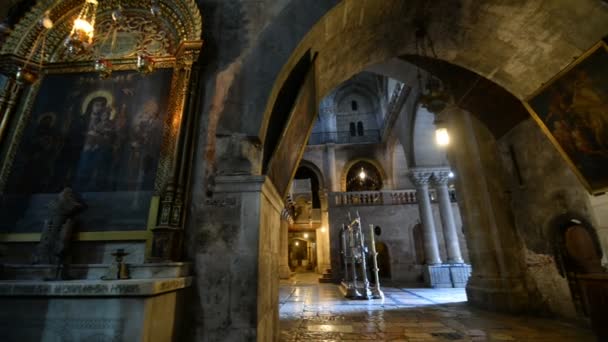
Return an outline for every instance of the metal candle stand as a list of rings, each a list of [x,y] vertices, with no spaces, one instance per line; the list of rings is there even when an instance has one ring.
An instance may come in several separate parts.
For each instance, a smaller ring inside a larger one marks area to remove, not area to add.
[[[373,227],[372,225],[370,244],[371,242],[371,254],[374,268],[373,268],[375,284],[373,288],[370,288],[370,284],[368,280],[367,273],[366,253],[367,249],[365,246],[360,217],[358,213],[356,220],[350,220],[350,213],[349,218],[350,224],[342,226],[341,233],[342,257],[344,265],[344,278],[342,282],[342,287],[346,298],[355,299],[378,299],[385,298],[380,288],[377,261],[377,255],[374,244]],[[358,282],[358,274],[362,276]]]
[[[373,298],[378,299],[384,298],[384,295],[380,288],[379,270],[378,265],[377,258],[378,254],[376,250],[375,244],[374,229],[374,225],[370,223],[370,241],[371,253],[373,264],[373,268],[372,270],[375,282],[373,288],[371,289]]]

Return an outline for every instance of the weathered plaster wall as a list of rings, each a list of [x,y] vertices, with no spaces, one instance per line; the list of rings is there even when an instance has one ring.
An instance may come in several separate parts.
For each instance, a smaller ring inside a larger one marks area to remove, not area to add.
[[[279,222],[267,224],[271,217],[259,218],[265,216],[259,190],[251,199],[251,193],[243,189],[223,190],[217,175],[230,176],[256,174],[261,170],[261,147],[258,133],[260,122],[252,118],[261,118],[271,89],[282,66],[305,33],[337,1],[313,0],[300,1],[274,0],[249,1],[199,0],[199,5],[203,14],[205,47],[201,55],[201,90],[199,94],[199,131],[193,166],[190,202],[185,240],[187,259],[195,261],[195,285],[198,299],[191,304],[191,341],[276,341],[278,322],[276,315],[278,294],[274,285],[278,271],[274,267],[273,245],[267,249],[274,232],[279,232]],[[270,279],[266,273],[269,269],[273,274]],[[257,284],[263,284],[265,289],[259,289]],[[258,264],[264,260],[272,264]]]
[[[608,201],[608,194],[604,194],[599,196],[589,196],[589,198],[593,211],[596,224],[597,224],[596,229],[602,248],[604,252],[602,260],[604,267],[608,268]]]
[[[509,174],[509,191],[517,230],[525,245],[526,267],[529,289],[542,306],[550,312],[565,317],[572,317],[576,316],[567,280],[558,271],[555,261],[555,239],[558,227],[554,226],[556,218],[565,215],[591,222],[597,228],[597,222],[587,192],[569,167],[532,119],[528,119],[517,126],[500,140],[499,144],[504,164]],[[510,150],[512,147],[519,172],[517,172]],[[522,176],[520,180],[516,172]]]

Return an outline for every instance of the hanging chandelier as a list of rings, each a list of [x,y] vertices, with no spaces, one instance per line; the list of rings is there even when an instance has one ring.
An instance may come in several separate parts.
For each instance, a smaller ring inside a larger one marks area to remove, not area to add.
[[[85,1],[76,19],[75,20],[71,31],[65,42],[68,53],[73,54],[78,54],[90,47],[93,42],[96,15],[98,4],[98,0],[85,0]]]
[[[416,37],[416,53],[420,56],[430,60],[430,66],[426,76],[426,80],[423,81],[420,68],[417,68],[417,75],[420,92],[420,104],[430,112],[436,114],[442,111],[448,104],[450,97],[445,85],[439,78],[432,74],[439,69],[438,58],[434,48],[434,44],[428,34],[424,24],[419,24],[415,31]],[[437,64],[436,68],[433,64]]]

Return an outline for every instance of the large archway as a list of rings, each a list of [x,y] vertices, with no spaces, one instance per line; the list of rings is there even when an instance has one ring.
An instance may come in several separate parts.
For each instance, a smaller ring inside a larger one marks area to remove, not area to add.
[[[320,52],[317,64],[318,98],[322,98],[339,84],[369,66],[398,56],[415,55],[415,23],[423,13],[427,16],[429,35],[434,38],[434,46],[440,59],[474,72],[501,86],[522,100],[572,61],[572,57],[578,56],[602,38],[608,30],[608,13],[601,3],[589,0],[575,4],[565,3],[560,6],[551,6],[549,1],[542,1],[524,6],[515,3],[500,11],[490,11],[494,7],[500,7],[499,1],[485,1],[463,5],[458,2],[426,4],[422,1],[405,3],[398,0],[392,0],[376,3],[347,0],[339,3],[313,26],[296,48],[278,76],[268,102],[274,104],[277,94],[277,84],[282,84],[288,72],[304,52],[310,50]],[[593,13],[598,16],[586,32],[568,30],[569,22],[582,22]],[[533,21],[525,20],[530,16],[536,14],[543,5],[551,7],[552,11]],[[264,136],[268,121],[267,108],[261,122],[260,135]],[[548,30],[552,34],[551,47],[547,48],[545,36]],[[512,22],[526,22],[528,25],[513,25]]]
[[[428,32],[435,40],[437,55],[448,72],[440,75],[447,82],[463,85],[458,104],[450,109],[455,136],[463,144],[453,151],[450,162],[460,176],[457,182],[463,191],[462,211],[469,226],[467,233],[474,251],[472,258],[477,273],[468,289],[473,303],[490,308],[511,311],[521,311],[528,307],[528,294],[524,278],[524,255],[514,251],[521,248],[522,242],[515,232],[507,195],[499,189],[505,186],[501,181],[505,172],[496,157],[498,150],[497,139],[527,118],[527,114],[519,101],[569,63],[570,59],[555,55],[555,50],[544,51],[531,57],[529,47],[543,45],[536,35],[513,27],[509,34],[516,34],[508,51],[503,52],[501,45],[487,44],[488,35],[499,35],[495,21],[507,21],[506,17],[475,17],[471,15],[484,9],[475,5],[460,7],[430,5],[423,10],[434,18],[447,18],[441,15],[451,11],[462,14],[455,20],[428,20]],[[277,87],[304,51],[313,51],[318,54],[315,71],[317,99],[321,98],[346,79],[369,66],[396,57],[430,70],[429,60],[415,55],[414,36],[415,20],[421,11],[409,8],[402,2],[390,1],[379,8],[363,2],[343,1],[334,8],[313,27],[296,49],[278,77],[268,100],[268,109],[275,102]],[[554,43],[556,50],[569,51],[569,55],[578,55],[601,38],[608,25],[598,24],[594,33],[584,36],[578,45]],[[499,107],[508,108],[498,121],[484,110],[479,98],[489,92],[506,105]],[[536,7],[514,8],[512,15],[524,17],[534,11]],[[556,11],[557,21],[572,19],[567,6]],[[488,202],[496,212],[480,213],[480,209]],[[545,24],[538,23],[526,29],[542,31]],[[260,133],[264,136],[268,119],[262,119]],[[572,34],[555,27],[555,34],[567,36]],[[491,221],[492,231],[477,230]],[[511,246],[508,251],[497,247],[502,243]],[[597,9],[597,5],[588,2],[589,10]],[[410,31],[411,35],[404,34],[404,28]],[[496,5],[491,0],[486,6]]]
[[[256,153],[266,141],[271,111],[279,96],[279,91],[293,68],[307,51],[319,54],[315,63],[318,100],[343,81],[369,66],[395,57],[411,55],[415,52],[413,32],[409,36],[406,31],[413,26],[419,7],[428,1],[407,2],[392,0],[379,2],[352,0],[325,2],[291,1],[258,36],[251,38],[250,45],[240,58],[230,58],[219,68],[214,91],[206,96],[213,103],[207,111],[211,123],[206,129],[210,140],[204,148],[209,164],[225,164],[215,168],[226,174],[235,160],[244,160],[251,163],[239,171],[259,175],[263,167]],[[561,3],[557,5],[549,0],[523,4],[519,2],[507,4],[500,0],[474,2],[430,3],[429,10],[434,19],[429,29],[430,35],[435,39],[439,58],[473,71],[502,86],[517,99],[524,98],[602,36],[608,29],[608,14],[599,1],[587,0],[575,3]],[[510,285],[509,263],[520,264],[521,259],[510,262],[489,257],[483,262],[502,265],[490,277],[492,282]],[[473,116],[463,114],[463,120],[475,125],[478,141],[495,136],[485,128],[490,126],[484,120],[478,121],[479,112],[472,112]],[[500,247],[501,234],[491,239],[472,228],[474,222],[466,222],[468,233],[484,235],[485,241],[478,250],[489,255],[490,249]],[[501,196],[497,199],[485,196],[484,200],[497,206],[508,204],[508,199]],[[298,17],[298,23],[286,36],[283,26],[288,25],[294,16]],[[585,30],[573,30],[572,23],[587,23]],[[504,195],[504,190],[499,183],[491,192]],[[235,103],[229,100],[233,96],[244,96],[244,101]],[[481,164],[474,170],[481,172],[484,166],[491,170],[491,163]],[[225,144],[215,143],[215,139],[229,142],[233,148],[224,148]],[[465,207],[472,208],[481,203],[469,201]],[[264,287],[268,278],[260,277],[259,286]],[[213,174],[214,167],[206,167],[205,172]],[[541,7],[549,10],[543,13],[537,13]],[[463,172],[458,172],[459,177],[472,174]],[[268,58],[267,51],[272,51],[274,58]],[[511,121],[506,130],[519,121]],[[481,177],[484,185],[492,184]],[[521,290],[521,286],[514,284],[513,288]],[[459,167],[467,171],[466,163]],[[496,273],[501,274],[506,278],[495,277]],[[480,177],[472,177],[479,183]],[[266,304],[261,299],[258,305]],[[483,226],[496,228],[492,224]]]

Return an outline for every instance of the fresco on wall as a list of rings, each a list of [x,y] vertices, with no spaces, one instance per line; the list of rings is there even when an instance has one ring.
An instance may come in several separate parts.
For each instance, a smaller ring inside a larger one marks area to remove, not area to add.
[[[592,194],[608,190],[608,48],[605,43],[599,43],[530,98],[525,105],[546,134],[572,168],[582,182]]]
[[[46,214],[46,207],[52,198],[68,185],[81,195],[89,207],[81,216],[81,231],[102,231],[141,230],[145,229],[157,171],[164,126],[167,114],[167,101],[173,71],[165,68],[147,76],[134,72],[115,72],[110,79],[100,80],[96,73],[49,75],[43,80],[29,120],[27,124],[0,204],[1,216],[0,231],[16,233],[35,232],[41,231]]]

